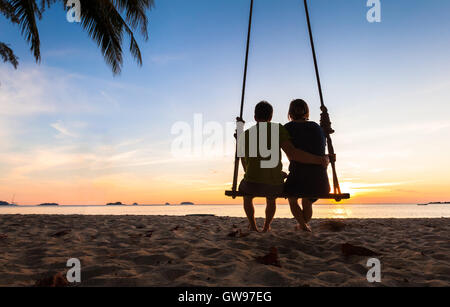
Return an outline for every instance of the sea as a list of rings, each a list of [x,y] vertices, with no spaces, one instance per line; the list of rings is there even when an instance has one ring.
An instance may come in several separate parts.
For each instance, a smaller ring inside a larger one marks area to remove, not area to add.
[[[175,216],[198,215],[208,215],[238,217],[246,217],[242,205],[206,205],[140,205],[134,206],[130,205],[118,206],[92,205],[63,205],[51,207],[41,206],[27,206],[23,205],[0,207],[0,214],[32,214],[55,215],[152,215]],[[360,219],[375,218],[450,218],[450,204],[432,204],[424,206],[420,206],[416,204],[334,204],[330,205],[315,205],[313,208],[314,213],[313,218],[356,218]],[[285,204],[281,204],[277,206],[276,218],[292,218],[289,206]],[[256,217],[264,217],[265,205],[255,205]]]

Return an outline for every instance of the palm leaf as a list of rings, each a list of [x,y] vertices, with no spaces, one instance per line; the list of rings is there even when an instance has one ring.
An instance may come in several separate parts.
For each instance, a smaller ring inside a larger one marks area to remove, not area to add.
[[[8,19],[14,23],[18,23],[18,19],[16,17],[14,13],[14,9],[12,5],[6,0],[0,0],[0,13],[1,13]]]
[[[126,12],[126,20],[134,30],[135,29],[140,26],[141,34],[148,40],[148,31],[147,27],[148,23],[147,11],[154,6],[154,0],[113,0],[114,5],[119,8],[120,12]]]
[[[114,74],[120,74],[123,64],[123,55],[122,46],[124,33],[128,36],[130,40],[129,50],[139,65],[142,65],[142,58],[140,49],[134,35],[133,30],[139,28],[146,41],[148,38],[148,20],[147,13],[154,5],[154,0],[80,0],[81,10],[81,26],[87,31],[89,35],[98,45],[106,62],[111,68]],[[22,34],[30,45],[30,49],[34,55],[37,62],[40,62],[40,43],[39,34],[36,22],[36,18],[41,19],[44,10],[57,2],[61,2],[66,8],[67,0],[39,0],[39,7],[34,0],[0,0],[0,12],[12,21],[18,23],[21,29]]]
[[[97,43],[101,50],[107,64],[110,65],[114,74],[120,74],[123,63],[123,57],[122,44],[124,31],[129,36],[130,40],[129,50],[140,66],[142,63],[142,59],[140,49],[132,31],[120,14],[114,5],[115,0],[111,1],[107,0],[80,0],[81,6],[81,25]],[[140,25],[146,32],[147,18],[141,18],[126,17],[131,20],[135,20],[134,26]],[[133,11],[137,13],[129,14],[127,8],[124,8],[128,17],[134,15],[140,16],[139,9]],[[145,4],[152,1],[141,1]]]
[[[40,62],[41,57],[40,54],[40,41],[39,34],[36,22],[36,17],[41,18],[42,14],[34,0],[9,0],[12,7],[15,18],[17,18],[22,34],[30,45],[30,49],[32,52],[37,62]]]
[[[11,63],[14,67],[15,68],[17,68],[18,64],[18,58],[14,53],[10,47],[6,44],[2,42],[0,42],[0,57],[2,58],[3,62],[7,62]]]

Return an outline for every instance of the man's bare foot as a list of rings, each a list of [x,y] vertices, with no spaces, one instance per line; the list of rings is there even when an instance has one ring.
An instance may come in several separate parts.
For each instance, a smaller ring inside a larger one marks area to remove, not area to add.
[[[307,224],[304,225],[304,226],[297,224],[299,225],[296,225],[295,229],[299,231],[303,231],[312,233],[312,231],[311,227]]]
[[[260,232],[256,225],[252,226],[250,223],[248,226],[248,230],[250,231],[254,231],[259,233]]]

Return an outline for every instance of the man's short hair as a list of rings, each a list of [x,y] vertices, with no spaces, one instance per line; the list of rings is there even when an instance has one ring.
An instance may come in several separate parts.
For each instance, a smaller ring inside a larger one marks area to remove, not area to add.
[[[255,120],[260,121],[270,121],[273,115],[273,108],[271,104],[266,101],[262,101],[258,103],[255,108]]]

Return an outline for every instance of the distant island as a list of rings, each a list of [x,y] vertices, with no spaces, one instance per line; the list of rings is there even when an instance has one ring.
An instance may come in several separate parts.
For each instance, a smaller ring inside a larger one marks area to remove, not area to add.
[[[15,204],[11,204],[5,201],[0,201],[0,206],[18,206]]]
[[[194,203],[192,202],[181,202],[180,206],[181,205],[194,205]]]
[[[113,203],[107,203],[106,206],[124,206],[124,204],[120,202],[117,202]]]
[[[447,202],[432,202],[426,203],[416,204],[419,206],[424,206],[438,204],[450,204],[450,201],[445,201]]]
[[[59,206],[59,204],[55,203],[43,203],[41,204],[37,205],[39,206]]]
[[[170,206],[170,203],[166,202],[165,204],[166,206]]]
[[[133,203],[133,206],[138,206],[140,204],[136,203]]]

